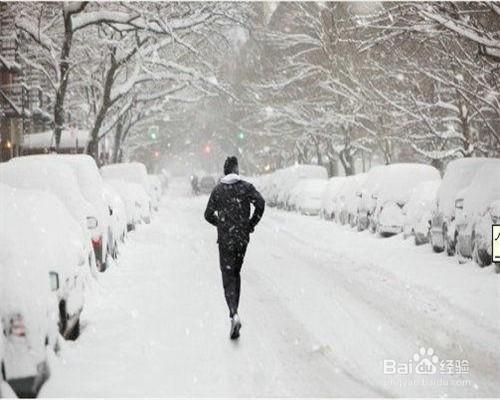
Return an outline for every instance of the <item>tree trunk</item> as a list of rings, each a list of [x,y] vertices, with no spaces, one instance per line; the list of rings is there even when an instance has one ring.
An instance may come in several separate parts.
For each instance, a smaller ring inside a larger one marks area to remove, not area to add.
[[[119,151],[121,147],[121,140],[123,128],[123,122],[122,118],[120,118],[117,124],[114,140],[114,146],[113,151],[112,160],[113,164],[118,162]]]
[[[323,163],[322,157],[320,149],[319,142],[318,140],[315,140],[315,146],[317,157],[317,164],[321,166]]]
[[[345,171],[345,175],[348,176],[354,175],[355,173],[354,160],[350,153],[348,149],[345,149],[340,152],[339,157]]]
[[[59,149],[62,131],[65,123],[65,112],[64,103],[69,77],[69,57],[71,49],[73,34],[71,15],[73,14],[63,12],[64,14],[64,30],[65,28],[64,39],[60,53],[61,60],[59,64],[60,79],[61,79],[56,95],[54,110],[54,133],[56,152],[60,151]]]
[[[112,106],[114,101],[111,100],[111,90],[114,83],[116,70],[118,69],[118,64],[115,59],[113,53],[111,56],[111,65],[106,74],[103,96],[91,133],[91,138],[89,145],[88,152],[97,162],[99,158],[98,150],[99,136],[99,132],[101,128],[108,110]]]

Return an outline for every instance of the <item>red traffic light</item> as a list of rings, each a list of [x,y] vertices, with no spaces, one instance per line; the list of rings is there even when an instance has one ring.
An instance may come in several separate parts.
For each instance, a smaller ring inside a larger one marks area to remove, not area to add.
[[[160,152],[158,151],[154,151],[154,156],[155,158],[159,158],[160,156]]]
[[[209,154],[211,152],[211,148],[209,144],[207,144],[204,148],[204,152],[207,154]]]

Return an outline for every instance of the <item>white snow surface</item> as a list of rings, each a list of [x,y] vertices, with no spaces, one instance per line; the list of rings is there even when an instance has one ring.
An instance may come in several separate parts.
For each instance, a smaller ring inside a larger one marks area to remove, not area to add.
[[[202,219],[208,196],[192,198],[187,180],[172,182],[160,205],[160,210],[153,222],[130,234],[117,265],[99,277],[99,283],[89,295],[82,317],[82,334],[76,342],[65,342],[60,355],[51,359],[52,376],[39,393],[45,397],[199,396],[430,396],[500,396],[498,373],[500,365],[499,284],[492,268],[480,269],[472,263],[458,264],[455,259],[432,253],[429,246],[414,246],[399,235],[383,240],[366,232],[357,232],[331,222],[268,208],[252,236],[242,272],[242,293],[240,315],[243,325],[239,341],[228,340],[229,320],[222,289],[215,229]],[[383,375],[383,360],[390,359],[407,363],[421,347],[431,347],[440,360],[469,360],[470,374],[442,377],[446,381],[467,380],[465,385],[410,384],[410,379],[433,379],[428,376]]]
[[[437,193],[437,197],[439,202],[439,208],[445,216],[449,216],[453,208],[456,195],[462,190],[468,187],[472,182],[477,172],[482,166],[490,163],[495,164],[499,163],[497,159],[479,158],[464,158],[451,161],[447,167],[440,187]],[[495,181],[492,179],[491,184]]]

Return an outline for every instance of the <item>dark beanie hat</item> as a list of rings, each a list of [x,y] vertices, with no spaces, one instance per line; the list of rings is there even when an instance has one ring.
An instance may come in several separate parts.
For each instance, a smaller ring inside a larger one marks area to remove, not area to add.
[[[227,175],[233,173],[237,173],[238,167],[238,159],[234,156],[230,156],[225,160],[224,167],[224,175]]]

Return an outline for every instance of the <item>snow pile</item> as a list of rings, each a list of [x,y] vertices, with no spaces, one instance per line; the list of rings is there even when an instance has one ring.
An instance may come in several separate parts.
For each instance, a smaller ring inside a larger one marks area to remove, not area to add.
[[[344,183],[345,177],[333,177],[329,179],[329,180],[325,190],[322,195],[321,208],[324,215],[330,217],[334,211],[336,206],[337,194],[339,190]]]
[[[375,200],[381,184],[380,180],[381,180],[385,170],[387,166],[383,165],[379,166],[376,166],[370,169],[370,170],[367,174],[365,181],[361,189],[361,198],[359,202],[359,210],[372,210],[375,206],[376,203]]]
[[[392,201],[398,203],[406,203],[409,199],[412,191],[415,186],[422,182],[440,179],[440,174],[438,170],[432,166],[421,164],[402,163],[400,164],[392,164],[385,167],[378,183],[378,188],[377,192],[378,198],[378,204],[382,206],[385,202]]]
[[[367,174],[359,174],[346,177],[342,185],[339,189],[337,195],[338,197],[336,214],[341,215],[345,215],[345,218],[353,218],[357,211],[359,205],[360,199],[358,195],[360,192],[367,178]]]
[[[125,203],[117,190],[108,182],[104,182],[104,191],[106,198],[108,204],[112,213],[110,220],[110,224],[112,232],[113,239],[117,241],[125,235],[127,228],[127,222],[128,220],[126,207]]]
[[[441,183],[441,179],[421,182],[413,189],[409,200],[405,205],[403,209],[404,217],[404,226],[405,234],[409,235],[413,231],[423,234],[427,234],[426,228],[431,218],[432,211],[435,206],[437,192]]]
[[[126,218],[128,224],[133,225],[140,221],[141,217],[139,211],[139,206],[136,206],[136,195],[133,190],[133,187],[127,182],[123,180],[113,179],[106,179],[105,177],[105,182],[113,188],[119,195],[125,206]]]
[[[55,195],[58,199],[64,205],[81,227],[87,228],[86,218],[93,215],[92,208],[88,201],[83,197],[78,184],[76,176],[70,167],[54,159],[41,161],[38,157],[32,156],[14,158],[7,163],[0,164],[0,181],[10,186],[19,188],[40,190]]]
[[[2,252],[0,252],[0,312],[4,325],[13,314],[21,314],[24,320],[27,338],[31,347],[29,357],[40,363],[45,357],[45,340],[48,334],[54,339],[57,335],[57,327],[56,323],[57,307],[49,286],[49,271],[54,269],[54,261],[59,261],[58,266],[67,261],[65,257],[68,253],[65,249],[66,243],[71,246],[72,242],[60,242],[58,220],[52,221],[51,217],[57,218],[54,212],[58,206],[64,211],[64,206],[53,196],[47,193],[19,190],[0,183],[0,202],[9,206],[0,208],[0,240],[2,244]],[[25,366],[13,348],[7,347],[6,352],[7,371],[15,375],[24,372],[19,370]],[[71,217],[65,215],[68,221],[72,221]]]
[[[473,219],[484,213],[493,201],[500,200],[500,159],[490,159],[489,162],[481,166],[477,171],[473,178],[471,183],[463,193],[464,205],[464,212],[468,218]]]
[[[290,206],[295,209],[303,213],[310,214],[318,214],[321,208],[321,202],[323,194],[328,184],[328,181],[324,179],[304,179],[299,181],[292,191],[290,198]]]
[[[137,162],[132,162],[128,163],[114,164],[103,166],[100,170],[102,176],[106,179],[117,179],[126,181],[130,183],[134,183],[142,186],[146,193],[150,194],[150,186],[147,171],[145,165],[141,163]]]
[[[266,184],[263,194],[271,206],[276,204],[282,207],[288,206],[289,199],[293,189],[301,179],[322,179],[326,180],[328,177],[327,171],[324,167],[316,165],[296,165],[278,170],[269,175],[271,176],[265,180]]]
[[[106,204],[106,200],[104,192],[104,183],[94,160],[91,156],[83,154],[75,155],[59,155],[31,156],[43,159],[49,159],[53,158],[64,162],[72,168],[76,175],[81,192],[86,199],[91,205],[98,220],[98,225],[95,231],[99,232],[102,238],[102,248],[106,249],[107,244],[108,230],[110,222],[109,210]]]

